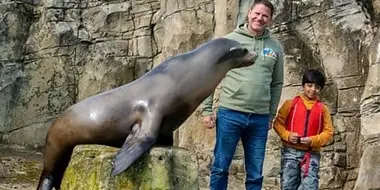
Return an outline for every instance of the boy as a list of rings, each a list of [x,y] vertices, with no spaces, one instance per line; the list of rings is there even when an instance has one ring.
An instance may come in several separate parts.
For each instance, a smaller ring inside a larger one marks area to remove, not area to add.
[[[322,73],[314,69],[310,69],[304,73],[302,80],[303,93],[297,95],[294,99],[286,100],[278,112],[274,122],[274,128],[276,132],[280,137],[283,143],[281,154],[281,189],[286,190],[295,190],[299,189],[304,190],[317,190],[319,183],[319,171],[320,155],[319,151],[321,147],[327,144],[333,137],[333,128],[330,114],[326,105],[321,102],[318,97],[320,90],[325,86],[325,79]]]

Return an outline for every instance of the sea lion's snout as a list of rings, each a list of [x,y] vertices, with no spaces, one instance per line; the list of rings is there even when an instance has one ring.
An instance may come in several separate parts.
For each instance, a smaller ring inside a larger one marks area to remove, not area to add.
[[[252,51],[250,51],[246,48],[242,48],[242,51],[244,54],[240,59],[237,64],[237,67],[244,67],[248,66],[253,65],[255,60],[257,57],[257,53],[256,53]]]

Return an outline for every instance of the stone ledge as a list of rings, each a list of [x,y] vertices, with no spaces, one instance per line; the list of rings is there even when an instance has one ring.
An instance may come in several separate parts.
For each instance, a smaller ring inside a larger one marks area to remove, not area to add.
[[[149,152],[138,159],[132,166],[122,173],[116,176],[112,176],[112,162],[116,154],[119,149],[100,145],[80,145],[75,148],[70,162],[62,182],[62,190],[80,190],[84,189],[99,190],[112,190],[116,189],[121,190],[139,189],[144,190],[153,189],[157,190],[186,189],[190,190],[195,189],[199,189],[198,184],[198,165],[196,155],[190,151],[185,149],[174,147],[155,147]]]

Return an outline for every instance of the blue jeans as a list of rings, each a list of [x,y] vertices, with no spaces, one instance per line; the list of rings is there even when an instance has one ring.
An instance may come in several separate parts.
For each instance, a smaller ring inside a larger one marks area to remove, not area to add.
[[[228,181],[229,168],[235,152],[238,141],[241,139],[244,150],[246,177],[245,185],[247,190],[260,190],[262,187],[263,178],[262,171],[265,154],[269,123],[269,114],[259,114],[240,112],[221,107],[219,107],[216,120],[216,142],[214,150],[214,161],[211,170],[210,185],[210,189],[215,190],[226,190]]]
[[[319,181],[319,177],[320,153],[318,152],[312,152],[309,166],[308,170],[308,174],[306,177],[304,176],[305,166],[301,167],[300,164],[304,157],[305,151],[292,148],[288,147],[284,147],[281,151],[281,170],[280,174],[281,178],[281,190],[318,190]]]

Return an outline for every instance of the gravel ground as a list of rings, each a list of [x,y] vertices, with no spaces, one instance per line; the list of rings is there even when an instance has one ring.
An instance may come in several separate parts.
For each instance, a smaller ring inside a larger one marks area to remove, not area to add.
[[[35,190],[37,185],[39,176],[42,168],[42,154],[36,151],[34,152],[21,147],[4,145],[0,144],[0,190],[11,190],[15,189],[20,190]]]

